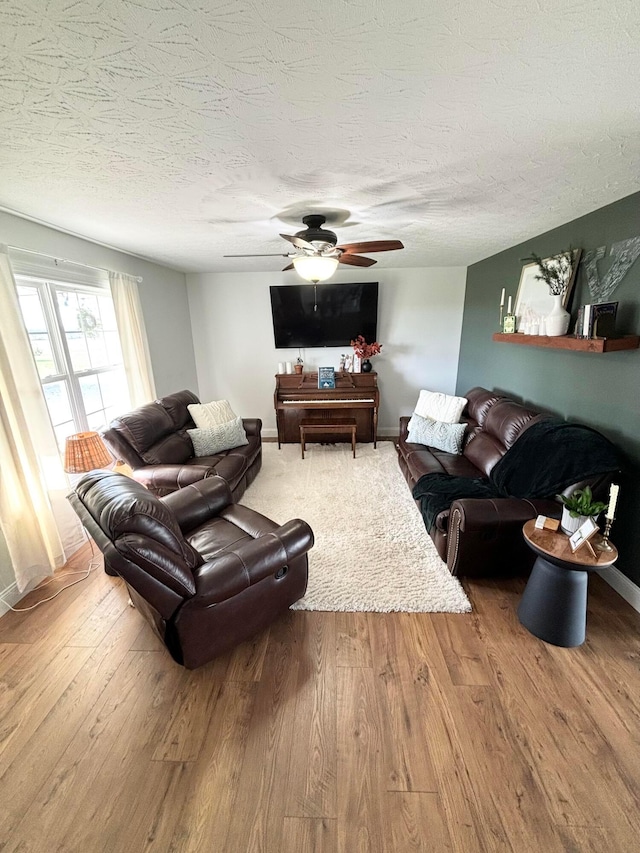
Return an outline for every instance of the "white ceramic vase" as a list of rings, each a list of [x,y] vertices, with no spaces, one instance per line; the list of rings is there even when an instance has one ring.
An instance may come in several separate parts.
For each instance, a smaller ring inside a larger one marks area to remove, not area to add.
[[[568,331],[570,319],[570,314],[566,311],[562,305],[563,295],[553,295],[554,305],[552,310],[545,318],[545,334],[548,336],[558,336],[565,335]]]
[[[578,530],[587,519],[587,517],[585,516],[572,517],[569,510],[564,505],[563,507],[562,516],[560,524],[561,529],[566,535],[570,536]]]

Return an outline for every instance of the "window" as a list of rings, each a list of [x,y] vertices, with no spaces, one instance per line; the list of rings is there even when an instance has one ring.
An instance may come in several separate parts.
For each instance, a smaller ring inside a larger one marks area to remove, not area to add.
[[[67,435],[87,430],[101,430],[114,417],[130,408],[128,391],[112,298],[108,285],[84,285],[16,274],[17,293],[50,416],[61,451]]]

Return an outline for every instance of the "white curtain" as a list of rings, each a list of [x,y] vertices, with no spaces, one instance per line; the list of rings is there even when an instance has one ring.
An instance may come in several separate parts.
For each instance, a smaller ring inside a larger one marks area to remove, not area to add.
[[[156,397],[155,386],[143,316],[139,296],[136,278],[122,273],[109,272],[109,279],[123,355],[124,363],[132,408],[153,401]]]
[[[20,593],[65,564],[67,558],[83,541],[82,528],[66,500],[68,485],[34,361],[29,340],[23,322],[12,272],[5,246],[0,245],[0,528],[5,539]]]

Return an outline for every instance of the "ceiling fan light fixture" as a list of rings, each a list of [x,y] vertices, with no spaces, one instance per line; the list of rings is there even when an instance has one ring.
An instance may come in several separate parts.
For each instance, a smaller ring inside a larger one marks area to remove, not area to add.
[[[316,255],[304,255],[292,258],[292,262],[296,271],[304,280],[315,283],[329,279],[335,272],[338,265],[338,258]]]

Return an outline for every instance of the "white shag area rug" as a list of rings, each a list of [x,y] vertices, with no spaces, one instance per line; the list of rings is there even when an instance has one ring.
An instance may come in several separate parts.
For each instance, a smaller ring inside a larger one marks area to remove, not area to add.
[[[304,519],[314,531],[315,544],[309,553],[309,583],[305,597],[293,605],[294,609],[327,611],[402,612],[470,612],[471,605],[458,580],[451,575],[437,553],[398,465],[394,443],[384,441],[374,450],[372,444],[357,445],[355,460],[349,444],[308,445],[302,461],[299,445],[286,444],[279,451],[275,443],[263,443],[263,468],[240,502],[280,523],[296,517]]]

